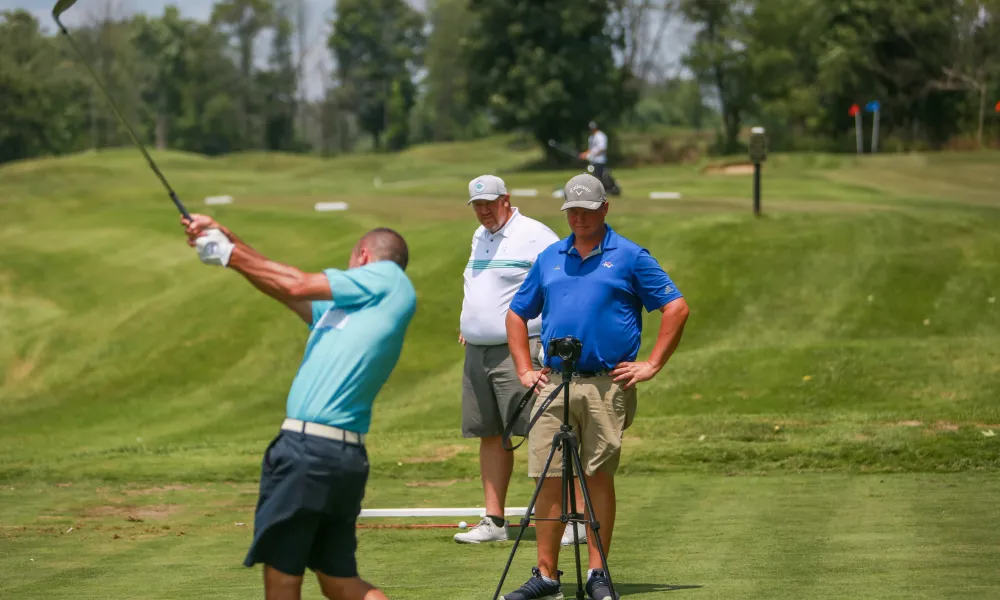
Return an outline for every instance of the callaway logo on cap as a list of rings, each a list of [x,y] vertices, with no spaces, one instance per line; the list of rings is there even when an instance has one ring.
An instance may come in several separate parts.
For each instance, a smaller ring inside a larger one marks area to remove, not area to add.
[[[592,210],[597,210],[606,202],[606,196],[604,187],[600,180],[593,176],[585,173],[574,177],[567,182],[564,191],[565,200],[561,208],[563,210],[576,207]]]
[[[507,192],[504,181],[498,177],[490,175],[483,175],[470,181],[469,186],[469,194],[470,198],[468,203],[478,200],[487,200],[492,201],[507,194]]]

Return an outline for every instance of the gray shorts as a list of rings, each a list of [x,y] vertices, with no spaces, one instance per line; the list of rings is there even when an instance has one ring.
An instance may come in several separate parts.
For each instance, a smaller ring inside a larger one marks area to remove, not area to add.
[[[465,358],[462,388],[462,431],[465,438],[482,438],[502,435],[515,409],[527,390],[520,382],[507,345],[483,346],[467,344],[465,348]],[[532,398],[519,416],[513,428],[513,435],[524,436],[534,403]],[[529,339],[533,365],[536,370],[542,369],[538,356],[540,346],[539,337]]]

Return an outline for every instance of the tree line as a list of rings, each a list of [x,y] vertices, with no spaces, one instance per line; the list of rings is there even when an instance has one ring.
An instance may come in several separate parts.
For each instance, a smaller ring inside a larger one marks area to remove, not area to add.
[[[939,148],[959,137],[981,146],[1000,142],[1000,114],[993,107],[1000,98],[1000,0],[502,0],[430,0],[422,13],[404,0],[336,0],[326,39],[310,39],[314,14],[306,0],[218,0],[206,22],[185,18],[172,6],[159,15],[116,15],[111,0],[105,0],[105,10],[70,32],[133,126],[152,146],[212,155],[254,150],[332,154],[371,149],[394,152],[416,143],[473,139],[504,131],[519,131],[549,152],[548,138],[583,145],[588,121],[597,120],[615,141],[618,133],[675,127],[715,132],[713,150],[723,153],[745,152],[744,129],[753,124],[767,127],[771,149],[849,151],[854,149],[854,119],[848,112],[850,105],[880,101],[882,138],[900,148]],[[64,39],[25,10],[0,12],[0,162],[128,144],[127,135]],[[309,51],[321,50],[320,73],[310,72]],[[677,30],[689,32],[690,40],[675,56]],[[305,83],[321,78],[322,90],[309,95]]]

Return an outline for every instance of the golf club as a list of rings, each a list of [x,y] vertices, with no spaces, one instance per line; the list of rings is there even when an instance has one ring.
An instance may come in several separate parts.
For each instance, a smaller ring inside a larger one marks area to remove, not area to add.
[[[118,119],[123,123],[135,144],[145,157],[149,165],[167,190],[173,202],[185,218],[191,220],[190,215],[154,162],[132,128],[121,113],[108,92],[87,62],[85,57],[75,43],[67,30],[58,17],[75,4],[76,0],[58,0],[52,11],[52,15],[60,29],[61,33],[65,36],[102,92],[109,102]]]
[[[554,140],[550,139],[548,142],[549,146],[575,159],[580,160],[579,155],[570,148],[567,147],[560,144]],[[595,169],[594,169],[593,165],[588,165],[586,170],[590,173],[593,173]]]
[[[553,148],[573,158],[579,158],[579,154],[572,149],[560,144],[551,138],[548,142],[548,145]]]

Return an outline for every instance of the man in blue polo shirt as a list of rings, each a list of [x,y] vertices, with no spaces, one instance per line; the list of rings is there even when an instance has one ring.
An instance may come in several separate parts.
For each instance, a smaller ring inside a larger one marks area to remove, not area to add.
[[[585,174],[571,178],[565,187],[564,211],[573,234],[542,251],[511,303],[506,320],[508,342],[521,382],[527,387],[542,386],[541,395],[546,398],[557,385],[546,373],[553,372],[559,380],[562,366],[559,357],[547,356],[546,369],[534,371],[529,353],[526,322],[541,315],[543,349],[554,338],[573,336],[582,341],[582,351],[569,392],[571,424],[580,441],[580,454],[605,554],[609,552],[616,511],[614,474],[619,464],[623,431],[630,426],[636,411],[636,384],[652,379],[664,366],[679,343],[688,315],[688,306],[673,282],[648,251],[618,234],[604,222],[609,209],[603,184],[591,175]],[[563,422],[563,393],[550,403],[529,434],[529,476],[545,478],[534,509],[537,518],[558,519],[561,511],[561,465],[554,460],[548,473],[541,473],[553,439]],[[538,600],[561,597],[558,564],[561,528],[559,521],[537,521],[538,564],[524,586],[503,596],[504,600]],[[612,597],[596,543],[589,544],[589,567],[586,590],[593,600],[608,600]],[[663,313],[658,336],[648,360],[636,362],[640,344],[643,308]]]
[[[197,248],[201,262],[237,271],[262,292],[283,303],[310,326],[304,356],[286,400],[286,417],[277,435],[264,452],[253,541],[243,565],[263,563],[266,600],[299,599],[305,568],[315,571],[325,597],[341,600],[386,600],[385,594],[359,577],[355,557],[356,544],[355,527],[367,481],[370,466],[364,443],[370,424],[373,401],[397,363],[416,304],[415,291],[404,271],[409,260],[405,239],[390,229],[378,228],[362,236],[351,253],[347,270],[331,269],[313,274],[267,259],[208,216],[192,215],[192,220],[182,219],[191,245]]]

